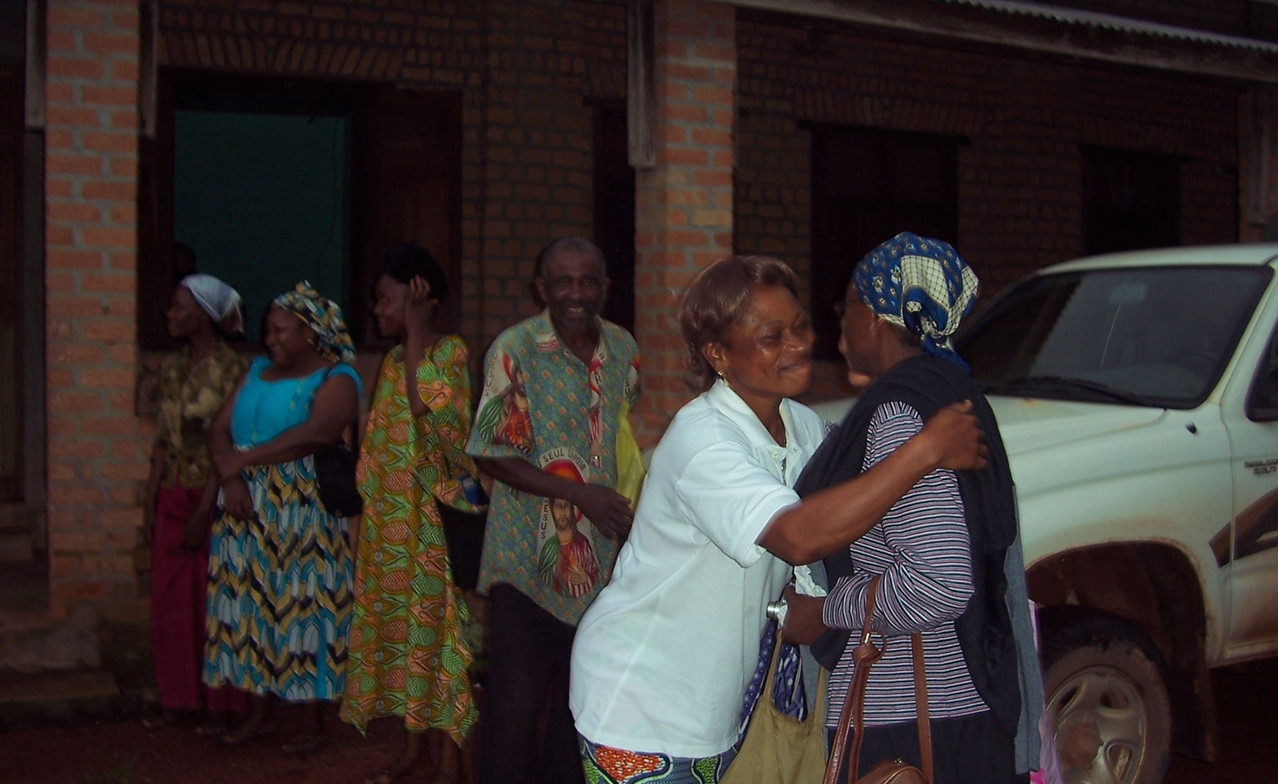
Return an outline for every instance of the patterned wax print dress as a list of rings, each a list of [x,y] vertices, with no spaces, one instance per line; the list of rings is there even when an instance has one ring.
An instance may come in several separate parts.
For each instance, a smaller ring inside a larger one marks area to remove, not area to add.
[[[347,523],[327,512],[318,500],[313,456],[266,466],[253,466],[244,472],[256,512],[255,520],[241,521],[224,512],[220,495],[210,550],[206,645],[203,680],[211,686],[229,685],[261,695],[271,694],[287,701],[337,700],[343,692],[352,591],[352,562],[347,543]],[[270,441],[285,430],[307,420],[314,395],[329,373],[348,375],[360,386],[359,376],[351,366],[341,363],[303,377],[266,381],[260,376],[272,363],[261,356],[253,361],[233,407],[231,429],[235,448],[246,449]]]
[[[452,505],[465,504],[455,474],[460,468],[474,474],[473,462],[461,452],[470,427],[470,386],[467,349],[459,336],[442,337],[417,367],[416,380],[420,396],[430,410],[426,416],[414,417],[409,406],[403,344],[395,347],[383,359],[360,452],[357,476],[365,502],[356,562],[356,600],[350,635],[348,674],[340,716],[363,731],[372,718],[402,716],[408,730],[444,729],[459,745],[477,719],[468,670],[473,657],[460,636],[468,609],[453,582],[436,495]]]

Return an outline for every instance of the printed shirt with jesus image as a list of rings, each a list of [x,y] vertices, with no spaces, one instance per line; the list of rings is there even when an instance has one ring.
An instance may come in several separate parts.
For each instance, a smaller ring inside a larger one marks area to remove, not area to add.
[[[599,320],[600,338],[588,366],[561,342],[546,311],[506,330],[493,343],[486,358],[484,386],[466,451],[473,456],[492,458],[519,457],[551,473],[577,481],[616,488],[617,479],[616,441],[622,404],[632,410],[638,394],[639,354],[633,336],[613,323]],[[563,622],[575,625],[611,573],[619,542],[604,536],[578,508],[562,500],[525,493],[496,481],[489,509],[478,589],[485,594],[493,584],[509,583]]]

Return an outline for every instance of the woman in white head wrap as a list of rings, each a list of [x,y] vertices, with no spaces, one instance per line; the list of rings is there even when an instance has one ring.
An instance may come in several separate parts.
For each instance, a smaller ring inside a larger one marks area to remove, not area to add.
[[[179,288],[185,288],[194,299],[195,303],[208,315],[222,335],[233,336],[243,332],[242,302],[239,294],[233,288],[212,275],[198,273],[185,276],[179,284]],[[168,315],[171,320],[173,313],[172,308]]]
[[[155,670],[162,712],[143,721],[148,728],[172,726],[206,708],[208,729],[225,720],[227,711],[247,711],[247,696],[227,689],[209,690],[202,686],[200,676],[205,635],[205,591],[211,511],[218,489],[207,446],[207,430],[226,399],[236,388],[248,364],[224,339],[242,331],[241,298],[233,288],[209,274],[187,275],[174,289],[166,316],[169,335],[183,345],[181,351],[166,358],[159,372],[159,412],[145,499],[145,531],[152,544],[152,639]]]

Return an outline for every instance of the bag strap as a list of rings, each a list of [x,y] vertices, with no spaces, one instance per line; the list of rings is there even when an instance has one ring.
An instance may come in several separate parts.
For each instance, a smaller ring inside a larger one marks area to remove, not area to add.
[[[774,686],[776,671],[779,663],[781,648],[783,643],[779,625],[776,631],[774,643],[772,647],[772,654],[760,694],[759,699],[767,698],[771,700],[771,693]]]
[[[353,438],[358,442],[359,436],[359,407],[357,404],[356,412],[344,428],[337,442],[331,447],[336,448],[345,447],[353,451],[357,448],[346,439],[346,430],[350,427]],[[333,376],[333,372],[341,363],[335,363],[326,367],[320,386],[325,383]],[[319,386],[314,392],[318,393]]]
[[[781,624],[777,624],[773,649],[772,658],[759,699],[767,698],[771,700],[775,682],[775,676],[779,666],[781,653],[784,643]],[[812,708],[808,713],[808,717],[805,721],[824,721],[828,699],[827,692],[827,674],[824,669],[818,667],[818,680]],[[800,663],[800,676],[796,681],[802,683],[801,672],[803,667]]]
[[[853,748],[848,749],[847,737],[852,714],[857,714],[857,726],[861,727],[861,712],[870,666],[882,656],[883,652],[870,643],[871,627],[879,579],[877,575],[870,583],[866,596],[866,611],[861,640],[853,652],[854,669],[831,748],[823,784],[837,784],[846,755],[850,752],[853,760],[851,779],[855,779],[860,750],[861,732],[856,734]]]
[[[912,636],[912,653],[916,700],[916,714],[921,762],[924,775],[929,782],[933,782],[933,754],[928,693],[927,689],[923,646],[921,634],[915,633]]]
[[[840,716],[822,784],[836,784],[847,757],[851,756],[849,782],[855,782],[858,776],[859,762],[864,733],[864,698],[871,666],[880,659],[886,650],[886,637],[881,649],[870,642],[873,632],[871,625],[880,579],[875,575],[869,586],[866,597],[866,611],[861,640],[853,652],[854,672]],[[912,634],[912,652],[919,744],[923,773],[929,782],[933,781],[933,761],[930,722],[922,641],[921,634]],[[847,743],[847,737],[854,719],[855,730],[850,750]]]
[[[781,631],[781,625],[777,624],[774,642],[772,648],[772,655],[761,690],[750,715],[743,725],[742,732],[753,722],[754,716],[760,709],[759,703],[765,699],[771,702],[764,710],[770,709],[775,713],[781,712],[775,706],[772,695],[774,689],[776,673],[779,667],[782,648],[784,643]],[[802,724],[816,723],[818,730],[824,733],[823,724],[827,706],[828,674],[822,666],[819,670],[813,707]]]

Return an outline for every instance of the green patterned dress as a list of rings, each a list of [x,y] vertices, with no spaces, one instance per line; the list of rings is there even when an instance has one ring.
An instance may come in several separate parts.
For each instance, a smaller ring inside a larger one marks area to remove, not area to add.
[[[340,717],[363,731],[372,718],[401,715],[409,731],[444,729],[460,744],[477,719],[468,670],[473,657],[460,636],[468,611],[460,593],[453,583],[441,520],[433,496],[465,508],[460,482],[455,481],[459,467],[474,473],[473,462],[461,452],[470,428],[470,386],[467,349],[459,336],[441,337],[416,370],[419,393],[431,413],[415,419],[407,399],[403,344],[389,351],[381,365],[361,449],[357,476],[365,502],[356,562],[356,605],[351,626],[346,686]]]

